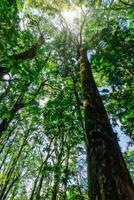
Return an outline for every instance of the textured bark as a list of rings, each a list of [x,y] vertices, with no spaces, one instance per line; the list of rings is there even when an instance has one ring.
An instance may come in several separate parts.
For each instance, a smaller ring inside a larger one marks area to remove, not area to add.
[[[85,119],[85,128],[87,139],[87,150],[88,170],[89,192],[89,196],[90,200],[134,200],[134,187],[128,171],[124,161],[116,138],[111,127],[109,120],[94,80],[90,64],[87,58],[87,53],[85,49],[81,46],[80,53],[80,67],[81,83],[83,95],[83,103]]]

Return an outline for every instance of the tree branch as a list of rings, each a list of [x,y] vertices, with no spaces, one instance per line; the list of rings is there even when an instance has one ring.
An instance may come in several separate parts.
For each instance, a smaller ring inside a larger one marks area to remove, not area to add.
[[[129,8],[134,8],[134,5],[128,3],[123,1],[124,0],[119,0],[119,2],[125,5],[131,7]]]

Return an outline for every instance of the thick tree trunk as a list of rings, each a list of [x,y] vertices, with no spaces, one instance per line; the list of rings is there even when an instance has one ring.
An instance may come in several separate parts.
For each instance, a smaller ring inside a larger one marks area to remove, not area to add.
[[[87,51],[81,46],[80,53],[80,67],[81,83],[83,95],[83,103],[85,119],[85,127],[87,139],[87,150],[88,170],[89,192],[89,196],[90,200],[134,200],[134,187],[128,171],[124,161],[116,138],[111,127],[108,117],[101,99],[98,92],[92,73],[90,64],[87,58]]]

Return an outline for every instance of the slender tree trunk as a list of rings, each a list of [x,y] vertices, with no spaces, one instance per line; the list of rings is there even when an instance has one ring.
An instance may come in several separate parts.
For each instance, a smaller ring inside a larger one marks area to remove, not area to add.
[[[19,179],[19,176],[18,176],[14,178],[10,184],[6,192],[2,198],[2,200],[5,200],[7,197],[10,191],[14,185]]]
[[[24,104],[23,101],[23,100],[26,90],[30,84],[31,83],[26,84],[25,87],[27,87],[23,89],[22,93],[18,98],[14,104],[12,108],[9,113],[10,115],[10,117],[6,118],[1,122],[0,127],[0,138],[2,135],[4,130],[5,131],[7,129],[10,123],[11,122],[18,111],[33,101],[43,87],[47,81],[48,80],[43,80],[45,81],[42,81],[34,95],[29,102],[28,102]]]
[[[55,171],[54,183],[52,195],[52,200],[56,200],[57,198],[58,191],[59,189],[60,177],[60,173],[56,172]]]
[[[4,149],[7,144],[7,142],[9,142],[10,137],[13,132],[15,128],[15,126],[13,129],[9,131],[7,138],[3,141],[1,142],[0,147],[0,155],[2,153]],[[11,143],[13,143],[13,142],[15,138],[16,137],[14,137]],[[16,135],[15,134],[15,136],[16,136]]]
[[[6,174],[6,179],[5,183],[2,188],[0,192],[0,200],[3,200],[3,198],[6,192],[8,185],[9,185],[13,174],[17,163],[21,155],[24,145],[22,146],[21,147],[17,156],[13,162],[12,163],[11,168],[10,166]],[[10,186],[9,187],[10,189]]]
[[[84,199],[81,188],[79,178],[77,173],[77,185],[79,193],[79,200],[84,200]]]
[[[12,176],[15,170],[17,164],[19,160],[24,148],[26,144],[26,140],[28,136],[28,134],[30,130],[30,128],[26,133],[26,135],[24,137],[23,142],[19,150],[17,155],[13,160],[13,162],[11,158],[11,167],[9,163],[9,169],[8,167],[6,174],[5,172],[6,176],[6,180],[2,188],[1,187],[0,196],[0,200],[2,200],[10,183],[12,178]]]
[[[29,200],[33,200],[35,194],[37,200],[40,195],[40,193],[44,177],[44,173],[45,173],[43,169],[43,168],[47,163],[47,162],[51,155],[53,151],[51,151],[51,147],[53,139],[53,137],[50,141],[49,147],[48,145],[46,148],[48,152],[48,153],[45,159],[42,163],[39,169],[38,175],[37,176],[34,182],[34,184],[31,195],[30,196]],[[39,184],[37,183],[39,182]],[[37,185],[38,184],[38,187]]]
[[[62,133],[63,123],[62,121],[59,127],[59,133],[62,134],[60,139],[61,145],[60,149],[61,147],[59,154],[58,152],[59,150],[57,148],[57,140],[55,144],[56,149],[57,153],[56,151],[57,157],[57,162],[55,166],[54,177],[54,182],[52,194],[52,200],[57,200],[57,197],[59,189],[60,182],[61,178],[60,179],[61,175],[61,164],[63,156],[64,144],[65,140],[64,142],[64,134]]]
[[[3,160],[1,161],[0,168],[0,172],[2,168],[5,163],[6,159],[7,159],[9,154],[11,151],[12,146],[16,137],[17,133],[18,134],[17,132],[12,140],[8,145],[8,149],[6,153],[4,153],[6,154],[2,156],[4,157]],[[1,153],[1,152],[0,151],[0,153]]]
[[[11,122],[15,115],[23,106],[23,105],[22,101],[19,97],[13,106],[10,112],[10,117],[8,118],[6,118],[1,122],[0,127],[0,138],[2,136],[3,130],[4,132],[7,128],[10,122]]]
[[[36,198],[37,200],[40,199],[40,195],[43,182],[44,178],[44,173],[42,172],[39,182],[36,194]]]
[[[66,143],[67,147],[67,151],[66,160],[65,175],[64,186],[64,191],[63,198],[61,199],[66,200],[67,198],[67,187],[68,183],[69,171],[69,162],[70,152],[70,148]]]
[[[40,167],[38,174],[34,182],[34,184],[31,195],[29,199],[29,200],[33,200],[35,191],[37,186],[38,181],[42,170],[43,164],[45,162],[43,162]]]
[[[90,200],[134,200],[134,187],[128,171],[127,169],[116,138],[111,127],[108,117],[101,99],[98,92],[92,73],[90,64],[87,58],[87,51],[81,46],[80,53],[80,65],[81,83],[83,95],[83,103],[85,119],[85,127],[87,139],[87,150],[88,170],[89,192],[89,196]]]

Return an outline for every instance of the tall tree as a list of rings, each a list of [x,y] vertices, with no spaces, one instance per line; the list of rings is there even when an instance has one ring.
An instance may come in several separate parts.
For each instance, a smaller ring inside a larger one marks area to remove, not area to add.
[[[89,196],[91,200],[96,199],[102,199],[112,200],[114,195],[114,199],[128,199],[132,200],[134,195],[134,186],[127,169],[120,150],[117,140],[116,136],[112,130],[108,117],[101,99],[98,92],[93,76],[91,69],[91,65],[88,60],[87,56],[87,52],[83,46],[81,46],[80,51],[80,66],[81,80],[83,96],[83,102],[85,118],[85,126],[87,138],[87,150],[88,168],[89,190]]]

